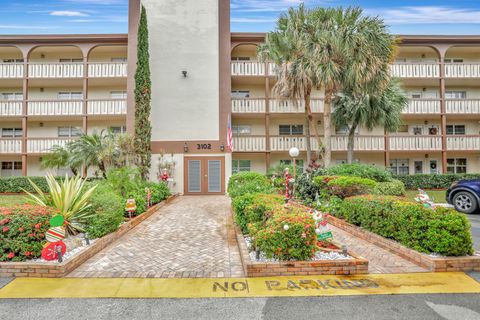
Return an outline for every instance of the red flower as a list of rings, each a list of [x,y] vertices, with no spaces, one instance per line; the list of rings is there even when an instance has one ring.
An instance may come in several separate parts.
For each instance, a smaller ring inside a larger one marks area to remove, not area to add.
[[[41,227],[41,223],[39,223],[35,225],[35,229],[40,229]]]
[[[18,231],[23,232],[25,229],[22,227],[21,226],[18,230]]]
[[[34,252],[30,252],[28,251],[23,254],[27,257],[28,257],[34,254],[32,253]]]
[[[7,256],[8,259],[11,259],[15,257],[15,254],[12,252],[10,252]]]
[[[27,237],[32,237],[36,234],[33,233],[31,233],[27,235],[29,236]]]
[[[44,238],[46,236],[42,233],[41,233],[37,236],[40,238]]]
[[[3,227],[2,231],[3,229],[3,232],[8,232],[9,230],[9,228],[7,227]]]

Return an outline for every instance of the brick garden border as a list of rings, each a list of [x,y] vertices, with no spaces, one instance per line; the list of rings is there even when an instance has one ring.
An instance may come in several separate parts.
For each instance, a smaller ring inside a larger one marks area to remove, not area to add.
[[[112,243],[120,238],[129,231],[154,214],[158,210],[175,199],[178,195],[175,194],[160,203],[153,206],[144,213],[121,225],[118,230],[97,240],[87,248],[71,258],[61,263],[49,262],[45,263],[35,262],[0,262],[0,277],[26,277],[59,278],[64,277],[82,264],[87,260],[105,248]]]
[[[309,275],[341,275],[364,274],[368,274],[368,260],[360,257],[351,252],[348,254],[355,259],[334,260],[300,261],[270,262],[257,262],[251,260],[244,237],[238,226],[235,226],[236,237],[245,276],[250,277],[276,276]]]
[[[372,243],[384,249],[410,261],[433,272],[446,272],[469,271],[480,271],[480,255],[457,257],[433,257],[406,247],[398,242],[383,237],[351,224],[341,219],[329,215],[327,219],[329,223],[357,237]]]

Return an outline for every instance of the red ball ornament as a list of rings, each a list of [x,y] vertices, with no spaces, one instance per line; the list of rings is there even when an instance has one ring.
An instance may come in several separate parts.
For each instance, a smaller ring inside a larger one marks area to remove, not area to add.
[[[58,259],[58,247],[60,247],[63,256],[66,252],[66,246],[64,242],[60,241],[58,242],[52,243],[48,243],[48,244],[42,251],[41,255],[44,260],[49,261],[53,261]]]

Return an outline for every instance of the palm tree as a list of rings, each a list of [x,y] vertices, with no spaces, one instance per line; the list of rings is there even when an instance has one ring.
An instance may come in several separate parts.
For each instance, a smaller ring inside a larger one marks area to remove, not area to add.
[[[388,85],[389,75],[389,65],[395,54],[396,42],[394,37],[389,34],[387,28],[380,18],[364,16],[361,8],[318,8],[312,12],[315,24],[311,31],[312,37],[304,51],[311,52],[316,65],[315,69],[318,82],[325,90],[324,111],[324,165],[329,166],[331,159],[331,105],[335,96],[345,88],[350,88],[354,91],[363,91],[365,87],[372,86],[373,81],[380,91]]]
[[[77,175],[79,170],[82,166],[82,162],[76,161],[71,156],[71,146],[69,142],[64,146],[59,146],[57,145],[51,148],[49,153],[42,157],[42,161],[41,164],[42,168],[53,168],[55,169],[70,168],[70,169],[74,175]]]
[[[371,131],[378,126],[383,126],[386,131],[392,132],[397,130],[401,123],[401,113],[408,103],[408,97],[401,87],[398,79],[391,79],[384,90],[379,91],[374,87],[369,88],[371,93],[367,92],[358,95],[354,94],[351,90],[344,94],[336,97],[333,102],[333,112],[332,114],[334,122],[337,127],[348,127],[347,163],[352,163],[354,150],[355,132],[358,127],[364,127]]]
[[[306,9],[302,3],[297,9],[290,8],[287,14],[280,17],[277,24],[276,30],[267,34],[265,43],[259,46],[258,50],[258,54],[260,61],[269,61],[273,62],[277,65],[276,72],[277,81],[272,89],[274,96],[280,99],[293,101],[297,106],[299,101],[303,101],[305,106],[305,127],[307,158],[307,162],[310,163],[312,150],[310,137],[312,136],[310,130],[312,126],[320,147],[321,143],[316,125],[314,124],[310,106],[312,90],[318,86],[315,67],[312,57],[305,49],[311,40],[311,27],[313,24],[311,11]]]

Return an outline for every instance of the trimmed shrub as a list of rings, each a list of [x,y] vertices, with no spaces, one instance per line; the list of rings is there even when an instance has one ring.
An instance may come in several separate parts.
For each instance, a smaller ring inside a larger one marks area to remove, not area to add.
[[[348,176],[359,177],[373,180],[377,182],[387,182],[392,181],[392,177],[391,173],[384,168],[372,165],[363,164],[357,163],[352,164],[343,164],[331,167],[326,169],[325,172],[326,175],[341,176]]]
[[[400,181],[398,180],[394,180],[390,182],[378,182],[373,190],[373,194],[379,195],[398,196],[405,196],[406,192],[404,184]]]
[[[401,200],[395,197],[369,195],[349,198],[344,200],[334,215],[343,218],[348,222],[366,229],[381,236],[395,240],[408,247],[423,253],[435,253],[446,256],[462,256],[474,254],[469,221],[465,216],[451,209],[441,208],[434,210],[426,208],[418,204]]]
[[[342,199],[353,196],[371,193],[377,184],[374,180],[357,177],[344,176],[331,179],[326,184],[330,195],[338,197]]]
[[[449,188],[452,183],[458,181],[468,179],[480,179],[480,174],[421,174],[417,175],[398,175],[394,177],[403,182],[407,190],[428,189],[445,189]]]
[[[45,177],[0,177],[0,193],[22,193],[25,191],[32,192],[36,192],[28,180],[29,178],[33,182],[45,193],[50,192]],[[59,181],[63,178],[61,177],[54,178]]]
[[[281,207],[284,202],[284,198],[280,195],[266,194],[245,194],[234,199],[232,204],[235,215],[235,220],[244,234],[248,233],[248,224],[255,224],[259,226],[264,225],[265,221],[270,217],[277,208]]]
[[[253,202],[254,196],[255,195],[251,194],[246,193],[248,194],[242,195],[237,197],[232,200],[232,205],[234,213],[235,222],[240,228],[245,235],[248,231],[247,227],[248,223],[245,213],[246,207],[252,204]]]
[[[54,209],[49,207],[27,205],[8,208],[0,208],[0,261],[24,261],[30,259],[39,258],[45,242],[45,234],[50,227],[49,219],[58,212]]]
[[[124,220],[124,211],[125,203],[122,197],[115,193],[114,189],[110,185],[105,182],[99,182],[97,188],[90,200],[91,206],[89,209],[93,215],[86,223],[86,231],[91,239],[102,237],[117,230],[120,225]]]
[[[310,260],[318,248],[317,245],[315,230],[315,223],[311,214],[300,209],[292,207],[288,208],[281,207],[276,209],[274,214],[267,222],[265,228],[259,229],[251,228],[251,234],[254,238],[257,249],[264,252],[270,258],[275,258],[283,261],[294,260]]]
[[[154,182],[149,182],[145,183],[145,188],[149,188],[151,192],[151,203],[154,204],[160,203],[162,201],[168,198],[171,194],[169,189],[167,185],[163,182],[156,183]],[[145,195],[146,197],[146,193],[145,191]]]
[[[267,177],[259,173],[255,172],[241,172],[233,175],[230,179],[228,185],[228,193],[232,199],[245,194],[250,193],[254,194],[258,193],[273,194],[275,190],[270,181]]]

